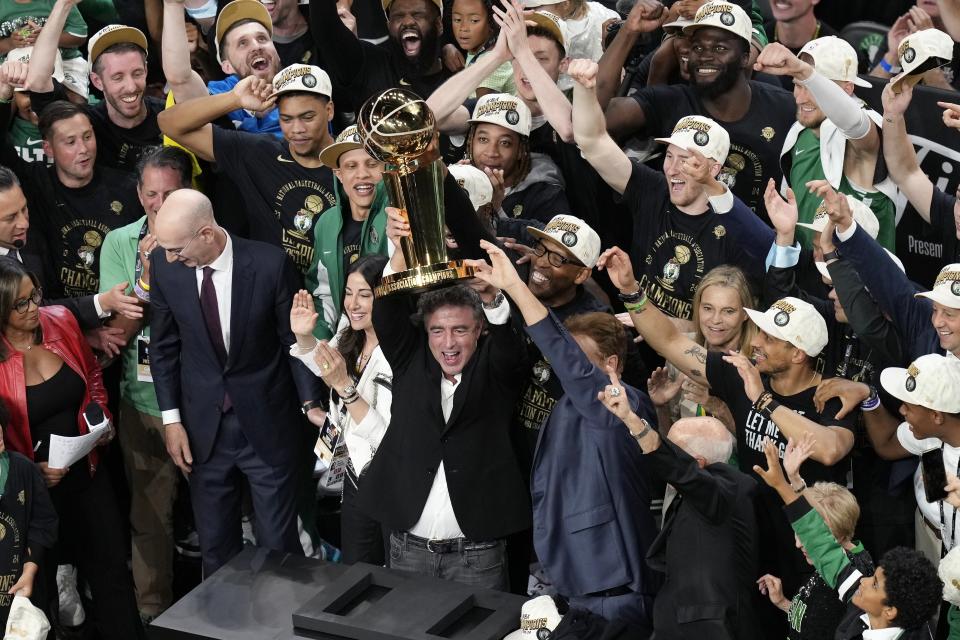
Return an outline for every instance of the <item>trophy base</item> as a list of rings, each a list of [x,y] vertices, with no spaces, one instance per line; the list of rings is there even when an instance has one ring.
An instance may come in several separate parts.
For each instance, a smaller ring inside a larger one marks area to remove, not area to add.
[[[375,288],[375,297],[382,297],[400,292],[409,293],[416,293],[447,284],[453,284],[459,279],[472,277],[474,272],[473,267],[464,265],[462,261],[457,260],[444,263],[438,263],[417,267],[383,277],[380,284]]]

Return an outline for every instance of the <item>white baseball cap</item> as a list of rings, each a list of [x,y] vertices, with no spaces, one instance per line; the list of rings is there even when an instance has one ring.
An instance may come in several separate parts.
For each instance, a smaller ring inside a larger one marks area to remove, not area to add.
[[[364,147],[356,125],[351,125],[343,130],[336,138],[334,143],[323,149],[319,156],[320,160],[324,166],[334,169],[339,168],[339,159],[345,153],[352,150],[365,148]]]
[[[912,85],[919,81],[922,73],[949,63],[953,57],[954,41],[948,34],[934,28],[929,28],[910,34],[902,40],[898,50],[898,58],[903,71],[890,82],[896,92],[900,83],[905,81]]]
[[[302,64],[293,64],[278,72],[273,79],[274,92],[271,96],[279,96],[285,93],[294,92],[307,92],[317,94],[328,98],[332,97],[332,86],[328,74],[317,66]]]
[[[815,266],[825,280],[832,282],[826,262],[816,261]],[[905,273],[905,268],[901,260],[893,253],[886,249],[884,250],[890,259],[891,259],[901,272]]]
[[[730,147],[730,138],[728,132],[715,121],[707,117],[696,115],[682,117],[675,126],[670,138],[655,138],[656,141],[665,144],[672,144],[685,150],[696,150],[705,156],[721,164],[725,163]]]
[[[889,394],[906,403],[922,406],[931,410],[949,413],[960,413],[960,360],[934,353],[922,356],[913,361],[907,368],[892,367],[883,369],[880,376],[881,385]]]
[[[89,62],[82,57],[79,56],[74,58],[68,59],[63,61],[63,78],[62,82],[63,86],[84,98],[89,98],[89,80],[90,66]]]
[[[880,224],[873,211],[861,201],[849,195],[844,194],[850,208],[854,220],[871,238],[876,239],[880,229]],[[826,228],[829,218],[825,202],[821,200],[821,204],[817,207],[812,223],[797,223],[798,226],[820,233]]]
[[[466,164],[454,164],[448,166],[448,171],[452,174],[459,185],[465,189],[475,210],[479,210],[483,206],[492,202],[493,198],[493,187],[488,176],[481,170],[474,166]]]
[[[7,53],[7,60],[17,61],[29,65],[31,54],[32,56],[33,46],[12,49]],[[58,49],[55,55],[54,68],[52,77],[59,82],[63,83],[64,77],[63,61]],[[20,92],[27,91],[25,87],[15,87],[14,91]]]
[[[112,24],[106,26],[95,33],[88,41],[88,54],[87,58],[91,65],[95,62],[98,57],[109,47],[121,43],[131,43],[137,45],[146,52],[148,48],[148,40],[142,31],[134,27],[117,24]]]
[[[932,290],[915,294],[915,297],[925,297],[944,306],[955,309],[960,309],[960,263],[952,263],[943,267],[939,273],[936,279]]]
[[[566,0],[524,0],[523,5],[525,10],[539,8],[537,7],[549,6],[559,4]]]
[[[718,1],[711,1],[702,5],[697,12],[693,24],[684,27],[684,32],[689,34],[700,28],[707,27],[714,27],[728,31],[742,38],[749,44],[753,36],[752,20],[741,7],[730,2]]]
[[[786,341],[813,357],[820,354],[829,341],[826,322],[813,306],[802,300],[792,297],[785,297],[773,303],[767,311],[763,312],[752,309],[745,309],[750,318],[762,331],[775,338]]]
[[[520,628],[507,635],[503,640],[539,640],[543,637],[549,637],[549,633],[555,630],[563,618],[551,596],[543,595],[526,601],[521,607]],[[547,632],[545,636],[543,630]]]
[[[676,20],[663,24],[660,29],[669,34],[677,31],[681,31],[686,27],[694,24],[694,20],[679,15]]]
[[[550,33],[553,37],[563,48],[565,56],[570,48],[570,33],[565,21],[555,14],[549,11],[543,10],[540,10],[525,14],[524,18],[527,23],[533,22],[537,26],[542,28]]]
[[[833,81],[852,82],[857,86],[869,88],[871,84],[857,75],[858,65],[858,58],[855,49],[844,39],[834,36],[825,36],[808,42],[800,51],[799,55],[808,54],[813,60],[813,65],[818,73]]]
[[[528,233],[540,239],[550,239],[565,247],[578,260],[585,266],[592,269],[595,265],[600,255],[601,244],[599,235],[583,220],[573,216],[560,214],[553,217],[542,231],[532,226],[527,227]]]
[[[531,113],[526,104],[519,98],[511,94],[503,93],[484,94],[477,102],[469,123],[489,123],[498,125],[508,129],[522,136],[529,137],[531,129]]]

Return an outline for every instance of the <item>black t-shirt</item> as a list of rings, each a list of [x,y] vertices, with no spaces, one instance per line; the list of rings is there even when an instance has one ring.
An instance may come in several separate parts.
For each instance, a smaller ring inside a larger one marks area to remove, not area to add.
[[[537,182],[527,186],[521,190],[510,194],[505,197],[502,204],[503,211],[510,217],[537,220],[546,224],[556,215],[573,215],[564,190],[561,186],[545,182]]]
[[[788,640],[821,640],[835,637],[835,632],[847,609],[847,603],[838,598],[836,589],[829,586],[818,573],[814,572],[793,597],[790,609],[786,615],[789,628]],[[849,562],[865,576],[873,575],[875,569],[871,556],[863,548],[845,552]]]
[[[311,168],[303,167],[291,157],[287,142],[278,140],[272,136],[236,131],[213,126],[214,153],[219,171],[228,175],[242,195],[249,220],[250,238],[283,247],[302,274],[307,272],[313,257],[313,226],[325,210],[336,205],[332,171],[328,167]]]
[[[623,199],[633,218],[633,235],[629,252],[642,286],[657,307],[672,316],[683,319],[692,319],[692,301],[696,288],[704,274],[715,267],[732,261],[732,256],[737,249],[734,243],[729,242],[721,217],[710,208],[702,215],[692,215],[681,212],[670,202],[668,185],[664,175],[646,166],[635,162]]]
[[[956,220],[954,216],[955,196],[944,192],[937,188],[933,188],[930,206],[930,224],[941,232],[941,237],[944,247],[944,253],[943,257],[944,263],[951,263],[960,261],[960,245],[958,245]]]
[[[706,376],[711,388],[711,393],[728,404],[736,426],[737,442],[737,455],[741,471],[752,474],[755,464],[766,469],[766,459],[763,450],[764,439],[769,437],[777,444],[781,460],[788,440],[772,420],[755,411],[744,390],[744,386],[735,366],[723,361],[723,354],[711,352],[707,355]],[[813,401],[816,388],[812,387],[791,396],[781,396],[771,388],[769,377],[763,376],[763,387],[772,393],[775,400],[786,408],[793,410],[820,425],[840,427],[854,431],[857,415],[852,414],[838,420],[835,416],[842,406],[837,397],[826,402],[823,414],[817,413]],[[801,475],[808,484],[820,481],[835,482],[845,486],[848,459],[828,467],[809,458],[800,469]]]
[[[282,68],[295,64],[314,64],[314,42],[311,32],[308,28],[302,35],[288,42],[279,42],[274,35],[274,45],[280,59]]]
[[[343,272],[346,273],[348,267],[360,257],[361,243],[361,235],[363,222],[353,219],[348,207],[344,207],[343,216],[344,220],[341,233],[343,251],[342,255],[343,263]]]
[[[763,201],[763,194],[770,177],[778,184],[782,178],[779,156],[787,133],[795,121],[796,107],[792,94],[764,82],[750,81],[752,95],[749,110],[743,118],[735,122],[716,121],[729,133],[731,141],[730,151],[719,178],[735,195],[769,224]],[[706,109],[693,89],[686,85],[649,86],[632,96],[643,109],[646,117],[645,134],[655,137],[669,137],[676,123],[683,117],[693,114],[713,117]]]
[[[162,144],[162,134],[157,123],[157,114],[166,108],[163,100],[146,96],[144,99],[148,114],[142,123],[132,128],[119,127],[109,119],[106,101],[86,106],[85,110],[90,118],[97,140],[97,164],[135,174],[137,163],[146,148]],[[66,100],[66,95],[61,84],[54,80],[54,91],[46,93],[31,93],[32,108],[38,115],[46,105],[56,100]]]

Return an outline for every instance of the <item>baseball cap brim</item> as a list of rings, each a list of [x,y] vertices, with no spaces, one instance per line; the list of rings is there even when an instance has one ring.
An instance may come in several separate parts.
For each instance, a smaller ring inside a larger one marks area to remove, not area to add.
[[[327,167],[333,169],[338,169],[339,157],[348,152],[357,149],[364,149],[363,145],[359,143],[350,141],[341,141],[343,142],[334,143],[323,149],[320,154],[319,158],[322,164]]]
[[[914,395],[906,390],[906,381],[909,376],[907,368],[891,367],[882,370],[880,376],[880,382],[885,391],[902,402],[923,406]]]
[[[773,321],[762,311],[746,308],[744,309],[752,321],[764,332],[773,337],[793,344],[780,330]]]
[[[112,30],[98,38],[91,47],[88,53],[88,58],[92,64],[108,47],[121,43],[132,43],[142,48],[145,52],[148,51],[148,42],[144,33],[135,27],[123,26],[124,27]]]
[[[273,29],[272,20],[265,6],[258,0],[235,0],[225,6],[217,18],[215,40],[218,47],[227,31],[239,21],[249,19],[260,23],[273,37]]]
[[[552,21],[547,17],[538,12],[533,12],[524,14],[524,20],[528,22],[533,22],[535,25],[544,29],[551,33],[557,41],[563,47],[565,51],[569,48],[563,33],[555,22]]]
[[[856,75],[852,80],[853,84],[860,87],[865,88],[871,88],[872,84],[868,81]]]
[[[891,84],[895,90],[902,83],[906,83],[911,86],[917,84],[922,78],[923,74],[931,70],[939,68],[950,63],[951,60],[937,57],[932,57],[927,60],[911,71],[905,71],[895,77],[891,80]]]
[[[536,238],[550,240],[562,246],[562,244],[558,242],[556,238],[533,226],[527,226],[526,228],[529,233]],[[583,265],[579,258],[578,258],[568,251],[570,258],[576,262],[579,267],[587,268],[586,265]]]
[[[944,291],[931,290],[931,291],[916,293],[913,297],[923,297],[947,307],[954,309],[960,309],[960,298]]]
[[[522,636],[522,630],[519,629],[512,632],[503,638],[503,640],[521,640]]]

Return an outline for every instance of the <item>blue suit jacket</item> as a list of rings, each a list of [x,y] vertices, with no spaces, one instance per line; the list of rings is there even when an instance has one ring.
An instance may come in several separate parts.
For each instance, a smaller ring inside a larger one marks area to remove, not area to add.
[[[228,391],[245,437],[265,463],[276,465],[291,462],[296,454],[303,417],[298,407],[297,389],[301,400],[319,400],[323,395],[317,379],[298,361],[289,356],[289,346],[295,341],[289,325],[289,314],[298,278],[283,249],[262,243],[231,236],[233,244],[233,264],[229,354],[225,367],[221,365],[212,345],[200,307],[196,270],[178,262],[168,263],[162,249],[155,250],[151,257],[151,370],[161,411],[179,408],[195,461],[200,464],[210,457],[219,426],[224,392]]]
[[[596,396],[609,382],[609,377],[593,365],[552,312],[544,320],[526,328],[528,333],[550,363],[565,392],[541,429],[534,457],[531,488],[534,512],[534,543],[539,559],[559,592],[566,596],[578,596],[627,585],[634,592],[654,595],[661,579],[645,562],[646,552],[658,533],[650,511],[649,487],[643,469],[645,465],[641,449],[624,424],[604,407]],[[652,423],[654,414],[647,395],[625,385],[632,409]]]

